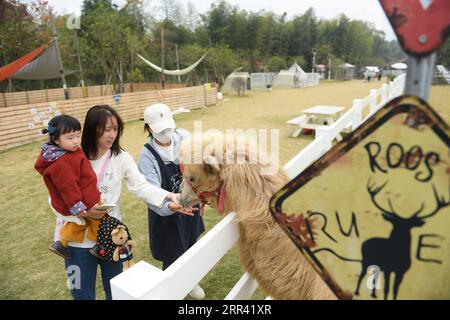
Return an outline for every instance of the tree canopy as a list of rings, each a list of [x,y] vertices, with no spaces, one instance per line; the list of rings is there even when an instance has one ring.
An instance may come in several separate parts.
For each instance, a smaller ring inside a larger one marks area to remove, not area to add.
[[[55,20],[64,68],[79,71],[78,54],[84,71],[84,80],[91,85],[110,82],[116,85],[120,83],[146,81],[158,82],[160,75],[135,57],[138,52],[159,66],[161,59],[161,29],[164,28],[165,69],[177,69],[176,46],[178,51],[180,69],[192,64],[206,51],[210,50],[206,60],[195,69],[195,81],[217,81],[222,84],[225,76],[239,66],[248,72],[275,71],[288,67],[295,61],[305,70],[312,70],[312,50],[316,49],[316,64],[327,64],[330,56],[332,63],[348,62],[357,66],[377,65],[383,68],[406,58],[396,40],[387,41],[383,32],[375,29],[373,24],[360,20],[352,20],[343,14],[331,20],[319,19],[312,8],[301,14],[289,18],[286,14],[278,15],[270,11],[248,12],[223,0],[215,1],[206,13],[199,15],[191,1],[184,5],[178,0],[159,0],[159,5],[150,13],[146,11],[143,0],[127,0],[121,9],[109,0],[83,0],[80,29],[68,28],[66,23],[69,16],[57,15],[45,0],[36,0],[32,5],[13,0],[0,1],[0,12],[1,66],[31,51],[51,38],[51,15]],[[36,89],[40,87],[60,87],[60,79],[39,83],[31,81],[14,81],[15,90]],[[437,62],[449,66],[450,54],[448,41],[438,53]],[[69,85],[77,85],[81,77],[79,72],[67,78]],[[7,83],[2,81],[0,88],[5,90]],[[169,79],[165,81],[177,81],[176,77]]]

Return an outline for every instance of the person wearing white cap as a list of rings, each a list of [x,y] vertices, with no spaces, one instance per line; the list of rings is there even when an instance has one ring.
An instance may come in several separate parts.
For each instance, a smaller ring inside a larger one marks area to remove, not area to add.
[[[187,138],[190,134],[187,130],[177,129],[172,112],[168,106],[158,102],[146,108],[144,112],[144,129],[149,134],[149,139],[140,154],[139,168],[149,183],[171,192],[178,193],[182,180],[178,150],[183,139]],[[150,250],[154,258],[163,262],[163,271],[167,268],[195,243],[197,239],[205,229],[203,221],[197,209],[192,215],[173,211],[168,206],[168,201],[161,207],[148,205],[149,233]],[[196,285],[189,294],[193,299],[204,299],[205,293],[200,286]]]

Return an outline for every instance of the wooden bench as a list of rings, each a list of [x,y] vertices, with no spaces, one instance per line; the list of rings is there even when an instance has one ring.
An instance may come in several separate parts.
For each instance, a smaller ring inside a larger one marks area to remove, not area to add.
[[[307,117],[306,115],[302,115],[302,116],[297,117],[287,121],[286,123],[297,127],[293,134],[292,133],[292,137],[298,137],[302,131],[302,127],[305,123],[306,125]]]

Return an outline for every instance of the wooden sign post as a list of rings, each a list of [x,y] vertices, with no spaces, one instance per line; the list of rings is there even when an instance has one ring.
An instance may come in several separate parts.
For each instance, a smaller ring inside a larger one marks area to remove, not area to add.
[[[272,215],[334,292],[341,299],[357,298],[368,299],[380,298],[389,299],[450,299],[450,130],[448,124],[426,103],[434,64],[434,52],[443,42],[446,31],[450,30],[449,1],[380,0],[395,30],[403,47],[410,54],[405,95],[391,101],[275,194],[270,202]],[[423,34],[428,40],[424,41]]]

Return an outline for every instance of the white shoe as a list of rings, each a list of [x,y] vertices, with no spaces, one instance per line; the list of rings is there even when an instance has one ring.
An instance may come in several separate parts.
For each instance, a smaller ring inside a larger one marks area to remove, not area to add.
[[[192,298],[197,300],[201,300],[204,299],[205,295],[205,293],[203,289],[198,285],[197,285],[190,291],[189,296]]]

